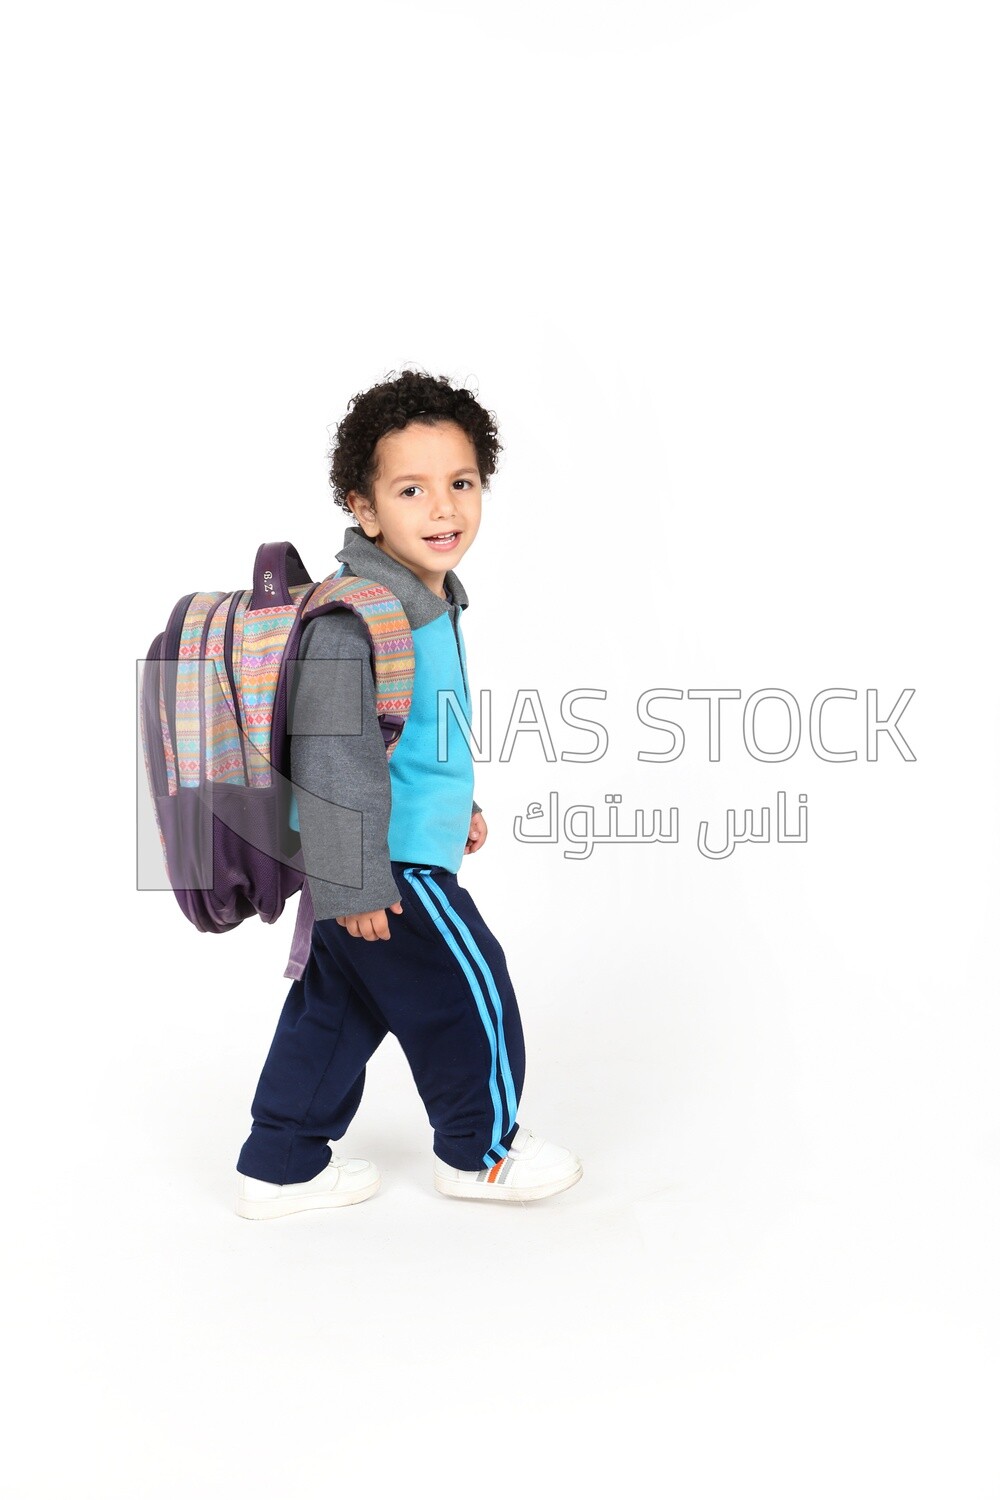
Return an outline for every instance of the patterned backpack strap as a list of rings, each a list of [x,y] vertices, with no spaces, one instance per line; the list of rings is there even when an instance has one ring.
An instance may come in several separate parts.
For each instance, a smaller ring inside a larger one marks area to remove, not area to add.
[[[371,638],[376,690],[376,708],[386,742],[387,756],[391,756],[401,734],[412,704],[414,665],[413,643],[408,620],[400,602],[385,586],[370,580],[347,575],[341,570],[317,586],[302,611],[303,622],[336,608],[349,608],[363,620]]]

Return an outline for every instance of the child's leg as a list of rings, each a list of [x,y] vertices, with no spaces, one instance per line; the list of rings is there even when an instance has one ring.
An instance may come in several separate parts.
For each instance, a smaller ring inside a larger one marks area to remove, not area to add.
[[[391,863],[404,913],[389,912],[390,939],[372,942],[352,937],[335,920],[316,923],[313,948],[334,956],[373,1010],[382,1015],[402,1046],[434,1130],[434,1152],[450,1166],[468,1171],[503,1159],[515,1131],[517,1110],[524,1079],[524,1044],[520,1017],[503,950],[454,874],[437,868]]]
[[[387,1032],[385,1020],[353,986],[327,947],[314,943],[303,978],[290,987],[252,1104],[253,1126],[237,1160],[238,1173],[279,1185],[308,1181],[325,1168],[332,1156],[328,1142],[344,1135],[360,1104],[365,1080],[365,1066]]]

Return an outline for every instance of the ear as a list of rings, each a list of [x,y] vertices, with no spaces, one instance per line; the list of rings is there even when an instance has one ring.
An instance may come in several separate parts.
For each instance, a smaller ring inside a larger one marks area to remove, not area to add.
[[[367,498],[352,490],[345,497],[353,515],[367,535],[373,538],[378,535],[380,530],[374,506]]]

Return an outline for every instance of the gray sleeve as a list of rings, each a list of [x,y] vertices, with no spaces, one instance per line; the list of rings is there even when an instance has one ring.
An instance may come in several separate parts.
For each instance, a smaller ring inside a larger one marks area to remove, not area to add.
[[[473,813],[481,812],[482,810],[479,804],[473,798],[472,809]]]
[[[385,746],[376,712],[376,696],[369,635],[361,620],[350,610],[340,609],[311,621],[306,628],[293,674],[289,719],[291,773],[296,796],[305,868],[318,920],[380,909],[401,900],[392,873],[388,848],[391,790]]]

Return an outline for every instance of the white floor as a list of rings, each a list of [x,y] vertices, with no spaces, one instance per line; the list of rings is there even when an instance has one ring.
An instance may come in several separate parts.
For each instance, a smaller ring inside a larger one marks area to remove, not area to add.
[[[387,1497],[417,1482],[441,1495],[664,1490],[694,1500],[761,1492],[778,1500],[996,1495],[998,1137],[970,1132],[945,1052],[938,1059],[938,1094],[921,1107],[924,1065],[895,1074],[868,1032],[866,1064],[848,1045],[812,1072],[806,1047],[783,1054],[795,1008],[751,993],[728,1053],[708,998],[680,1025],[681,997],[614,1049],[602,1048],[585,1010],[574,1029],[566,1006],[528,1008],[533,1038],[522,1120],[574,1146],[586,1161],[583,1181],[563,1196],[525,1208],[445,1201],[430,1186],[429,1132],[403,1060],[391,1038],[372,1062],[365,1102],[342,1148],[378,1159],[385,1183],[364,1205],[265,1223],[244,1222],[231,1211],[235,1156],[249,1123],[248,1102],[281,999],[212,993],[236,955],[279,953],[278,933],[197,942],[206,990],[186,1006],[165,988],[108,995],[101,1063],[87,1012],[65,1021],[69,1042],[90,1050],[84,1079],[68,1046],[58,1077],[77,1113],[60,1116],[49,1100],[23,1138],[28,1157],[57,1127],[69,1149],[14,1227],[21,1250],[7,1353],[27,1415],[7,1494],[23,1497],[289,1496],[344,1493],[345,1484]],[[165,908],[149,896],[136,918],[162,937]],[[833,1119],[822,1088],[839,1071],[844,1113]]]

